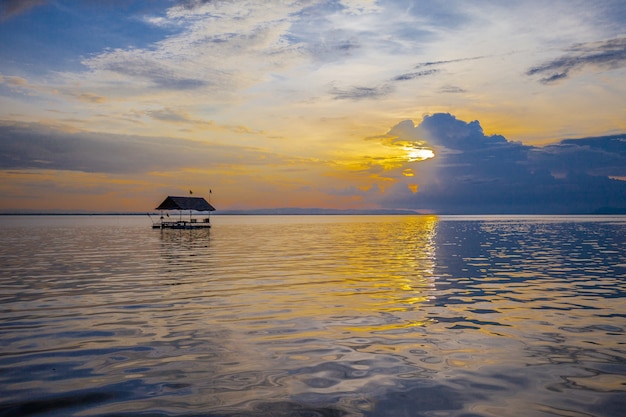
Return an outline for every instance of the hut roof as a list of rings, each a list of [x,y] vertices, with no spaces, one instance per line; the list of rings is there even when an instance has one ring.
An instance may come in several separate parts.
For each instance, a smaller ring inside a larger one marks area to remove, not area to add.
[[[207,211],[215,211],[215,208],[210,204],[202,197],[186,197],[168,196],[155,210],[184,210]]]

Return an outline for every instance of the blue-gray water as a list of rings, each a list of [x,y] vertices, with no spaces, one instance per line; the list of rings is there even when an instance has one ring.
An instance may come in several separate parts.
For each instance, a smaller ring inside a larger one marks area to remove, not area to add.
[[[211,231],[152,230],[147,216],[0,216],[0,416],[587,416],[625,416],[626,403],[626,217],[244,216],[214,216]]]

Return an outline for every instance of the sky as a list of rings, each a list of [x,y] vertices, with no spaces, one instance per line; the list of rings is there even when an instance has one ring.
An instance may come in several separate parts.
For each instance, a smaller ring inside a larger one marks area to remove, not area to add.
[[[323,0],[270,1],[188,0],[0,0],[0,211],[150,211],[168,195],[208,196],[218,210],[288,207],[350,209],[405,209],[428,213],[586,213],[608,208],[626,208],[626,3],[622,0],[487,1]]]

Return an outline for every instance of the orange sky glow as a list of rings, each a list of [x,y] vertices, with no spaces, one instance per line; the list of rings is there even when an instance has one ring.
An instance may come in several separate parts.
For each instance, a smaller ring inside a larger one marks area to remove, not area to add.
[[[0,34],[5,41],[0,53],[0,211],[149,211],[167,195],[193,194],[211,198],[218,210],[284,207],[430,209],[435,196],[420,205],[420,194],[439,190],[455,178],[446,169],[470,162],[450,162],[469,149],[451,144],[442,124],[461,122],[487,139],[501,135],[507,142],[527,146],[515,164],[544,163],[555,148],[537,158],[538,149],[568,138],[615,135],[626,131],[626,39],[623,34],[625,7],[620,1],[580,2],[455,2],[451,8],[435,1],[411,2],[357,0],[313,1],[305,2],[247,2],[245,9],[232,2],[135,2],[120,7],[100,7],[96,2],[84,3],[37,1],[1,9]],[[429,116],[442,113],[453,117],[437,126],[419,126]],[[618,180],[626,177],[620,160],[615,170],[592,172]],[[414,123],[405,136],[395,131],[407,120]],[[544,167],[527,169],[532,172],[559,170]],[[478,170],[465,179],[477,183]],[[52,30],[61,23],[67,29],[62,33]]]

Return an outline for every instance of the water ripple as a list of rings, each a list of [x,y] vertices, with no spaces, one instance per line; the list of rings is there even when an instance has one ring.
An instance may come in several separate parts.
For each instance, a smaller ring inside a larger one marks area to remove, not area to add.
[[[214,229],[198,231],[153,231],[143,218],[127,216],[0,217],[3,239],[0,248],[2,294],[0,308],[0,416],[406,416],[411,415],[488,416],[567,415],[622,416],[626,395],[626,312],[623,301],[626,294],[626,218],[529,217],[473,218],[421,216],[361,216],[215,217]]]

